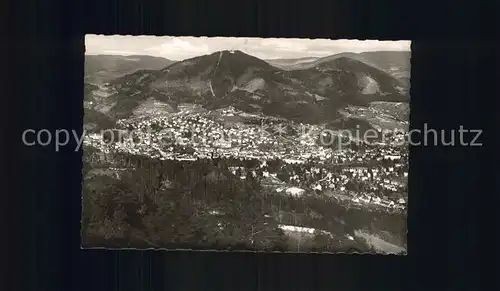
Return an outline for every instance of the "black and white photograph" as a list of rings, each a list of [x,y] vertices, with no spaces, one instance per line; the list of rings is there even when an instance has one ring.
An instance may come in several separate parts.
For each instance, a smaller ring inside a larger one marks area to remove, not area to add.
[[[408,161],[410,96],[411,41],[402,41],[219,37],[190,37],[111,35],[85,35],[83,148],[81,248],[236,251],[261,252],[407,254]]]

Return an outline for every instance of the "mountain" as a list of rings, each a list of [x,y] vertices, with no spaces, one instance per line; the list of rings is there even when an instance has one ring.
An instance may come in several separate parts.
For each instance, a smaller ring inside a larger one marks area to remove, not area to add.
[[[411,55],[411,51],[375,51],[373,52],[351,53],[342,53],[320,58],[316,58],[311,60],[303,59],[303,61],[298,60],[295,62],[290,61],[286,62],[277,62],[276,65],[285,70],[301,70],[313,68],[324,63],[327,63],[340,58],[348,58],[357,60],[383,71],[390,74],[396,78],[404,81],[409,82],[411,67],[410,61]]]
[[[287,69],[290,67],[295,66],[299,66],[300,64],[309,63],[319,59],[318,57],[305,57],[307,58],[289,59],[273,59],[267,60],[265,61],[272,65],[281,69]]]
[[[298,80],[294,80],[289,76],[280,74],[281,70],[262,60],[239,51],[221,51],[215,53],[186,60],[173,64],[161,70],[142,70],[111,82],[121,96],[117,98],[117,103],[113,111],[117,116],[124,117],[130,114],[130,110],[148,98],[153,97],[159,101],[176,104],[185,103],[196,103],[210,109],[232,106],[245,111],[269,111],[272,115],[277,105],[282,106],[281,113],[292,119],[298,112],[300,107],[303,115],[311,113],[313,117],[315,96],[306,94],[306,90]]]
[[[342,56],[319,62],[313,67],[306,69],[289,71],[288,73],[296,78],[301,80],[306,87],[311,88],[319,95],[332,97],[337,96],[337,102],[356,105],[366,105],[370,102],[377,101],[382,101],[403,102],[407,101],[407,88],[398,80],[388,73],[367,64],[363,62],[349,57]]]
[[[197,57],[175,63],[159,70],[141,70],[110,81],[108,90],[115,93],[105,99],[105,108],[109,109],[108,115],[115,119],[131,117],[136,112],[147,112],[139,109],[144,103],[153,104],[165,104],[174,109],[181,103],[191,103],[201,105],[207,109],[216,109],[231,106],[242,111],[280,117],[301,122],[316,123],[339,118],[339,109],[348,105],[367,106],[374,101],[401,102],[408,101],[408,96],[398,81],[386,72],[351,58],[343,57],[321,62],[308,69],[288,71],[273,66],[267,62],[239,51],[221,51],[211,54]]]
[[[361,53],[356,56],[358,60],[362,61],[387,72],[405,71],[410,72],[411,62],[411,51],[379,51],[377,52],[367,52]]]
[[[377,52],[364,52],[356,55],[352,58],[356,59],[386,72],[404,83],[409,87],[409,83],[411,70],[411,51],[379,51]]]
[[[263,241],[281,240],[295,250],[308,245],[338,251],[353,249],[358,252],[367,252],[376,247],[401,252],[406,246],[406,217],[407,191],[405,175],[408,171],[408,149],[398,142],[406,137],[399,135],[367,137],[365,141],[377,141],[373,144],[357,143],[371,129],[404,128],[408,126],[408,92],[397,78],[375,66],[348,56],[325,59],[311,67],[295,70],[285,70],[265,61],[238,51],[221,51],[174,63],[159,69],[140,69],[102,84],[85,83],[84,126],[88,133],[111,128],[114,136],[131,142],[111,142],[110,136],[85,135],[84,143],[83,174],[85,195],[82,233],[87,246],[110,246],[116,238],[124,239],[119,245],[132,244],[139,248],[138,238],[161,248],[168,242],[192,239],[194,243],[251,241],[252,247]],[[140,235],[129,238],[119,229],[129,228]],[[114,210],[122,211],[110,221],[105,214]],[[308,233],[292,231],[297,226],[309,228]],[[169,203],[183,198],[180,204]],[[109,226],[103,233],[101,225]],[[346,138],[346,130],[353,134]]]
[[[99,88],[98,86],[85,82],[84,87],[84,100],[90,100],[92,97],[92,92],[98,90]]]
[[[136,55],[128,56],[106,55],[85,55],[85,81],[92,83],[105,83],[111,80],[134,72],[140,69],[151,69],[156,70],[161,69],[175,62],[173,61],[158,57]]]

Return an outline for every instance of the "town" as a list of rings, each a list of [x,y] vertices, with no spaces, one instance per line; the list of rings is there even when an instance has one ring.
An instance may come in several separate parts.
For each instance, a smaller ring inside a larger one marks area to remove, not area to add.
[[[302,50],[289,60],[280,47],[285,47],[288,52],[307,46],[310,40],[287,40],[279,45],[258,45],[258,50],[248,50],[250,40],[222,38],[199,38],[211,49],[190,54],[180,50],[177,55],[151,56],[152,51],[129,58],[112,55],[86,56],[84,107],[83,167],[82,245],[87,246],[147,248],[305,252],[406,253],[408,187],[410,55],[409,42],[395,50],[375,51],[371,48],[351,54],[352,46],[341,48],[344,41],[325,40],[321,55],[310,55],[314,50]],[[173,38],[177,42],[189,44],[190,40]],[[202,47],[201,43],[190,44],[194,48]],[[134,44],[146,39],[138,38]]]
[[[391,211],[404,211],[407,197],[408,155],[406,147],[400,145],[405,136],[401,133],[386,139],[386,144],[357,145],[355,150],[347,146],[343,149],[336,148],[337,143],[329,147],[322,146],[316,142],[322,129],[313,125],[295,124],[289,121],[283,126],[279,119],[265,118],[237,111],[231,107],[213,112],[207,111],[203,112],[181,111],[177,114],[150,116],[145,119],[130,119],[118,121],[116,130],[109,132],[113,137],[98,133],[90,134],[85,137],[84,143],[100,150],[104,156],[112,152],[123,152],[163,160],[193,161],[207,159],[217,159],[254,160],[259,162],[259,166],[253,169],[238,166],[231,169],[232,173],[243,179],[249,174],[259,178],[274,179],[275,183],[270,183],[276,192],[291,195],[311,194],[334,198],[353,207],[367,206],[385,208]],[[274,161],[282,161],[280,168],[269,166]],[[308,135],[300,135],[300,126],[304,126]]]

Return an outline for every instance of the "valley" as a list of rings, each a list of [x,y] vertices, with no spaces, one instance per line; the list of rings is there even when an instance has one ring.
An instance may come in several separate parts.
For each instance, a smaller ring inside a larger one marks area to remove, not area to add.
[[[89,246],[138,246],[146,248],[186,248],[217,249],[272,251],[365,252],[406,253],[406,230],[408,159],[407,139],[409,107],[409,83],[389,71],[395,64],[384,67],[369,58],[380,60],[386,54],[373,58],[373,53],[354,57],[349,54],[324,58],[265,61],[236,50],[217,52],[152,68],[139,67],[124,75],[94,79],[85,83],[84,154],[84,210],[82,224],[83,244]],[[359,136],[369,131],[376,135],[368,140]]]

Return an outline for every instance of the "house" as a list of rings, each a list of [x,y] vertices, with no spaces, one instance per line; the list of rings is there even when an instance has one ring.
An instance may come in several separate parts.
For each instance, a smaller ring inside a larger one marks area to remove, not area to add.
[[[297,187],[291,187],[287,189],[286,188],[285,192],[290,195],[295,196],[300,196],[306,191],[302,189]]]

